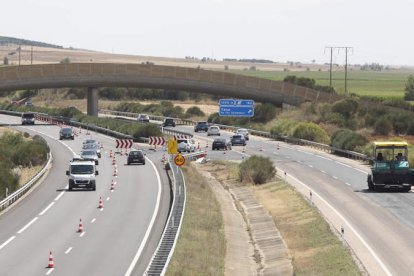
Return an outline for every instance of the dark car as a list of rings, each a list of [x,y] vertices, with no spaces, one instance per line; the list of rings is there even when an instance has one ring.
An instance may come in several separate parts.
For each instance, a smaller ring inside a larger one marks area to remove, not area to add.
[[[176,126],[176,124],[173,118],[165,118],[164,122],[163,123],[163,127],[171,126],[174,127]]]
[[[22,125],[34,125],[35,123],[35,114],[33,113],[23,113],[21,118],[22,122]]]
[[[221,150],[219,149],[231,150],[232,144],[231,145],[231,140],[228,138],[217,138],[213,141],[212,146],[212,150]]]
[[[145,154],[140,150],[131,150],[129,153],[127,160],[127,165],[130,165],[132,163],[140,163],[144,165],[145,165]]]
[[[199,121],[201,122],[197,122],[194,128],[194,132],[203,131],[207,132],[207,131],[209,127],[208,123],[204,121]]]
[[[149,123],[150,119],[149,120],[149,115],[145,114],[139,114],[138,119],[137,117],[138,122],[140,122]]]
[[[245,135],[233,135],[231,138],[231,144],[234,145],[239,145],[246,146],[246,140],[244,136]]]
[[[69,139],[74,140],[74,134],[72,128],[64,127],[65,128],[61,128],[59,134],[59,139],[61,140],[65,139]]]

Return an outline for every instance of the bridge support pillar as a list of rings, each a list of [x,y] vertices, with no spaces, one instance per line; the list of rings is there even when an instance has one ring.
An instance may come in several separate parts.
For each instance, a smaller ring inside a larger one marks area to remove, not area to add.
[[[87,90],[87,115],[94,116],[98,116],[98,89],[94,87],[88,87]]]

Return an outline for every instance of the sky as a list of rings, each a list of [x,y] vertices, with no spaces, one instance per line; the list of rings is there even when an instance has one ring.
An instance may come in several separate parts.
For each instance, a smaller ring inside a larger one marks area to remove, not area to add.
[[[353,64],[378,63],[386,65],[414,65],[414,36],[412,31],[414,24],[414,0],[408,0],[247,0],[119,0],[115,1],[103,0],[18,0],[1,3],[0,36],[8,36],[51,43],[67,47],[71,47],[122,54],[184,58],[186,56],[199,57],[208,57],[220,60],[224,58],[245,58],[266,59],[278,62],[295,61],[309,63],[314,60],[318,63],[329,63],[331,53],[325,47],[329,46],[342,47],[354,47],[348,53],[348,63]],[[334,50],[333,63],[345,64],[345,50]]]

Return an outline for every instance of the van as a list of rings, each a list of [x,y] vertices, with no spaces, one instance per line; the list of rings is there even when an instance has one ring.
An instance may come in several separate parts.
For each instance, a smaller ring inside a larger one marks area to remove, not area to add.
[[[21,124],[24,125],[34,125],[35,123],[34,113],[23,113],[21,119]]]

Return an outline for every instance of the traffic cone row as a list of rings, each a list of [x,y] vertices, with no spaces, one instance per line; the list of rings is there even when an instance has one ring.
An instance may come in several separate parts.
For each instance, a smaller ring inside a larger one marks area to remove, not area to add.
[[[115,177],[119,176],[117,174],[117,170],[115,167],[114,170],[113,176]]]
[[[115,189],[115,185],[114,181],[112,181],[110,190],[112,193]]]
[[[110,154],[109,157],[112,158],[113,157],[112,152],[112,150],[110,150]]]
[[[113,156],[112,165],[116,165],[116,160],[115,155]]]

